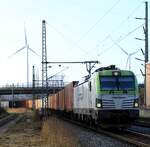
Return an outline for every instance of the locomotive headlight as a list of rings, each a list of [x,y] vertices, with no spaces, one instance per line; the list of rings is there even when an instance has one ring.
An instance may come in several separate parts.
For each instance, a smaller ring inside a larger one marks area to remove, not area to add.
[[[134,107],[138,107],[139,106],[137,102],[135,102],[134,105]]]
[[[114,71],[112,72],[113,76],[119,76],[120,74],[120,72],[118,71]]]
[[[97,107],[100,108],[101,108],[102,104],[101,106],[101,103],[97,103]]]
[[[118,72],[114,72],[114,76],[118,76]]]
[[[102,108],[102,100],[100,99],[96,99],[96,107],[98,108]]]
[[[134,102],[134,106],[135,108],[139,107],[139,104],[137,99],[135,99]]]

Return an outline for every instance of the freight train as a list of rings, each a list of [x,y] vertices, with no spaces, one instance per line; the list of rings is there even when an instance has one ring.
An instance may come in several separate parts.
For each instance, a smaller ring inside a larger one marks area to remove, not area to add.
[[[10,101],[6,100],[1,100],[0,103],[0,108],[6,109],[9,108],[26,108],[33,109],[33,100],[29,99],[25,100],[8,100]],[[42,100],[40,99],[36,99],[34,104],[34,108],[38,110],[42,108]]]
[[[52,111],[56,111],[61,113],[66,114],[73,118],[77,119],[81,121],[105,126],[120,127],[122,128],[127,127],[139,117],[139,106],[138,101],[139,97],[137,80],[133,72],[125,70],[121,70],[117,68],[113,65],[107,67],[103,67],[96,70],[91,76],[80,82],[73,82],[69,84],[62,90],[55,94],[49,96],[48,98],[49,102],[49,106]]]
[[[80,81],[74,81],[66,85],[63,89],[58,92],[53,94],[49,94],[48,99],[48,107],[51,113],[55,113],[67,116],[72,119],[75,119],[87,123],[105,126],[114,127],[124,128],[130,126],[132,122],[139,118],[139,105],[138,101],[139,97],[137,80],[133,72],[125,70],[121,70],[117,68],[113,65],[107,67],[103,67],[96,70],[91,76],[87,76],[84,80]],[[38,98],[35,102],[35,108],[41,110],[42,106],[42,100]],[[25,107],[32,108],[33,106],[33,100],[27,100],[23,103]]]

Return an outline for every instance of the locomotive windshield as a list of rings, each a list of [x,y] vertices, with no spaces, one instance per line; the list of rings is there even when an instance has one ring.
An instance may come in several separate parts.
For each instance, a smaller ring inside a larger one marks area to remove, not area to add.
[[[120,76],[122,77],[116,76],[104,76],[99,78],[101,79],[100,80],[101,90],[134,90],[135,88],[134,81],[134,77],[132,76]]]

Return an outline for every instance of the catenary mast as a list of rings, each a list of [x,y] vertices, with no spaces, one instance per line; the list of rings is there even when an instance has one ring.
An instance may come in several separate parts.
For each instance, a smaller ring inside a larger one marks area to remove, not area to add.
[[[42,87],[43,91],[42,98],[42,112],[45,117],[47,115],[48,101],[47,92],[45,95],[44,90],[45,88],[48,89],[47,74],[47,54],[46,39],[46,22],[44,19],[42,22]]]

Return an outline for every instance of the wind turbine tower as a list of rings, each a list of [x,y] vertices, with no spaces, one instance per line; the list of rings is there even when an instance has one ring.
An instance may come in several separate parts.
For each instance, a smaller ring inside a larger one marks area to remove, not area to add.
[[[26,64],[27,68],[26,66],[27,70],[27,87],[29,87],[29,50],[38,56],[39,56],[35,51],[30,48],[27,40],[27,37],[25,25],[24,26],[25,41],[25,45],[14,53],[10,56],[8,57],[11,57],[15,55],[24,49],[26,49],[27,53],[27,66]]]

